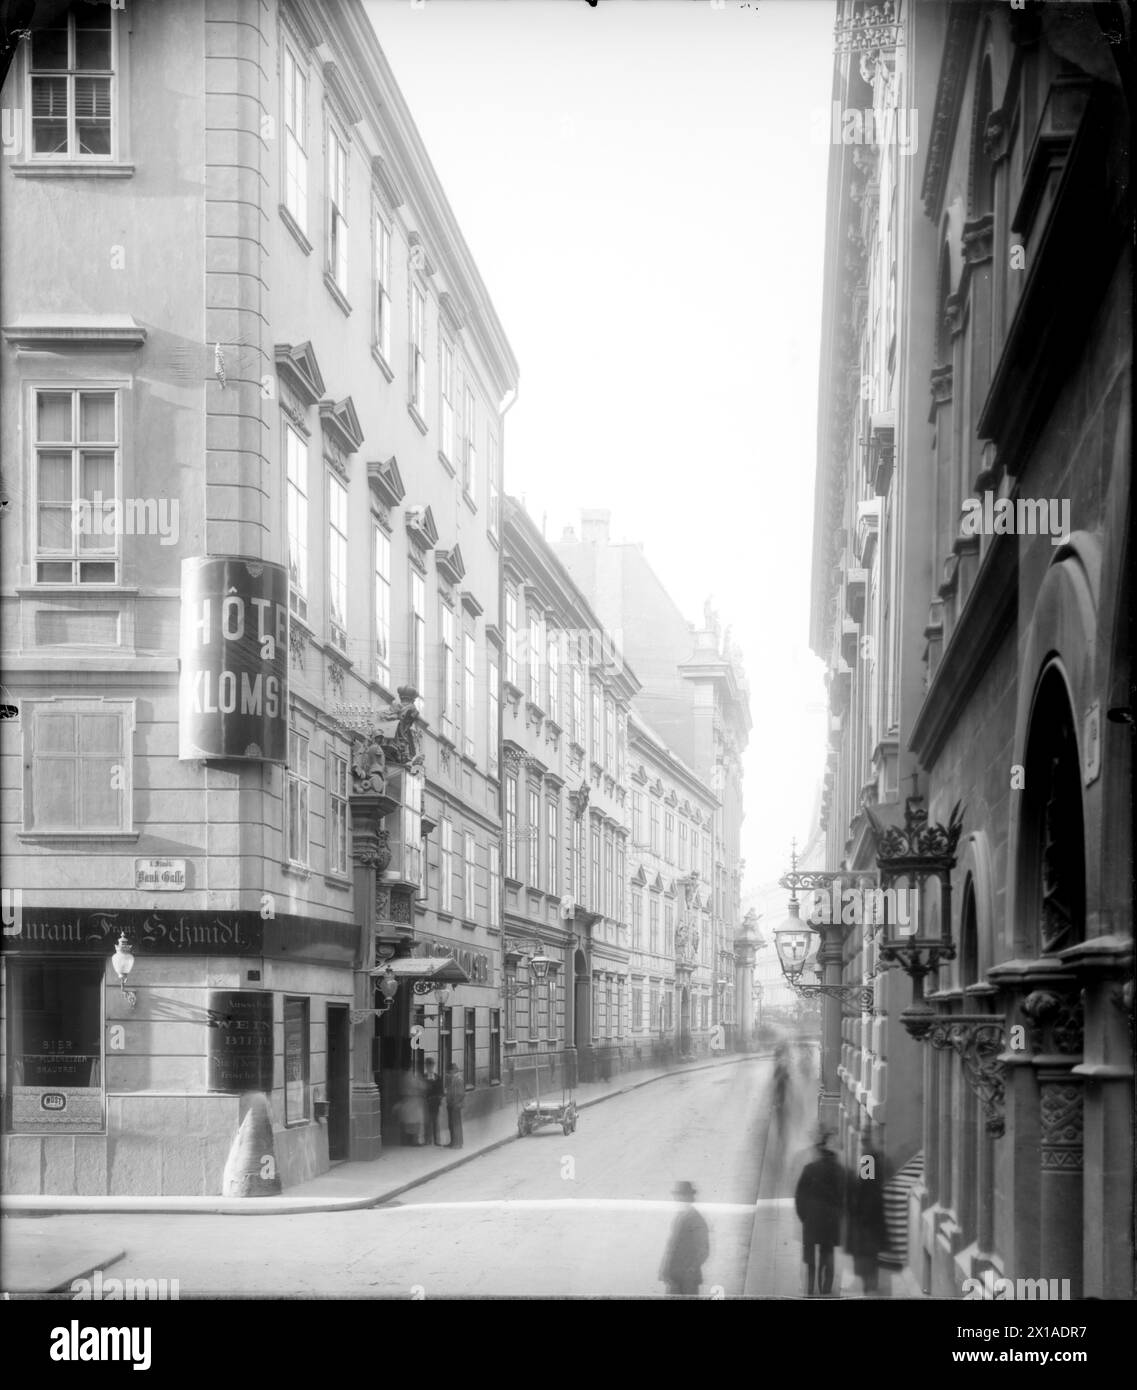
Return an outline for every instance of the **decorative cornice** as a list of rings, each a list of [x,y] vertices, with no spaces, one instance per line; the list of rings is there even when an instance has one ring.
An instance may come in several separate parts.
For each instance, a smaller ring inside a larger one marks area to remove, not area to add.
[[[451,549],[437,549],[435,553],[435,565],[452,584],[459,584],[465,574],[465,568],[459,544],[455,544]]]
[[[306,406],[312,406],[324,396],[325,386],[310,340],[295,346],[286,343],[275,345],[274,357],[278,373],[286,377],[290,385]]]
[[[22,315],[12,324],[2,328],[3,338],[18,351],[117,349],[139,349],[146,341],[148,331],[128,315],[47,314],[38,316]]]
[[[340,118],[346,125],[355,126],[361,121],[362,115],[339,65],[333,59],[323,63],[323,76],[325,89]]]
[[[321,400],[319,406],[319,414],[325,430],[330,433],[343,450],[348,453],[358,452],[364,438],[361,425],[350,395],[337,403],[329,400]]]
[[[938,224],[950,162],[951,149],[965,86],[964,75],[971,51],[973,34],[980,14],[980,7],[972,4],[954,4],[949,7],[947,32],[944,43],[925,170],[921,191],[926,215]]]
[[[965,265],[974,267],[990,261],[992,254],[994,219],[994,213],[988,213],[964,224],[962,235],[962,247]]]
[[[428,277],[432,277],[436,271],[436,267],[429,255],[425,244],[420,234],[412,229],[408,234],[408,243],[411,249],[412,263]]]
[[[402,206],[404,202],[403,194],[392,176],[388,165],[380,155],[374,155],[371,161],[371,171],[373,180],[385,202],[394,210]]]
[[[456,334],[462,330],[465,325],[465,314],[452,294],[448,291],[442,291],[439,295],[438,300],[440,317],[451,332]]]
[[[395,456],[383,461],[370,461],[367,465],[368,484],[373,494],[382,505],[393,508],[401,504],[405,495],[405,490]]]
[[[408,534],[417,547],[422,550],[432,549],[436,545],[439,535],[430,505],[406,507],[405,516],[405,524]]]
[[[476,618],[482,616],[484,612],[483,606],[469,589],[462,589],[460,593],[460,600],[464,609]]]

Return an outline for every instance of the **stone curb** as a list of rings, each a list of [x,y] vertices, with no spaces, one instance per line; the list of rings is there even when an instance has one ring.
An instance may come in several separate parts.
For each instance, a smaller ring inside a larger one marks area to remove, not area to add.
[[[354,1211],[382,1205],[405,1193],[520,1138],[516,1131],[484,1144],[443,1165],[420,1174],[397,1186],[361,1197],[339,1198],[270,1197],[244,1198],[149,1196],[54,1196],[48,1195],[0,1196],[0,1215],[16,1217],[101,1213],[138,1214],[270,1216]],[[681,1067],[578,1102],[578,1109],[584,1109],[671,1077],[733,1064],[767,1055],[763,1053],[730,1054],[721,1060]]]

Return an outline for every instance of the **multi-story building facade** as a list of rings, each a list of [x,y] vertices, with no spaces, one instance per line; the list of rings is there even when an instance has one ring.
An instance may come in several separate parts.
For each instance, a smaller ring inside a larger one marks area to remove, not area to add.
[[[741,889],[742,756],[751,726],[747,690],[739,656],[708,604],[701,630],[689,624],[655,575],[639,546],[610,540],[608,512],[584,512],[580,537],[571,528],[555,546],[556,553],[588,598],[636,671],[642,685],[634,706],[645,721],[713,795],[718,804],[712,838],[712,965],[715,983],[710,1023],[722,1024],[728,1044],[733,1043],[737,989],[734,943],[742,924]]]
[[[626,806],[628,802],[627,722],[630,700],[639,686],[636,677],[555,554],[520,504],[506,497],[504,521],[503,585],[504,661],[501,689],[502,756],[504,797],[504,973],[506,1070],[520,1089],[532,1089],[532,1070],[548,1068],[548,1082],[588,1078],[619,1065],[626,1053],[631,1028],[630,957]],[[531,967],[533,956],[552,961],[543,981]]]
[[[898,970],[876,992],[889,1017],[863,1024],[844,1065],[869,1091],[845,1099],[886,1128],[894,1161],[912,1146],[908,1263],[926,1291],[949,1296],[986,1269],[1008,1277],[1069,1279],[1074,1296],[1133,1297],[1131,685],[1129,647],[1131,199],[1124,176],[1131,42],[1098,7],[945,3],[868,7],[841,3],[833,92],[837,109],[901,111],[924,136],[919,150],[836,142],[831,157],[814,567],[813,648],[829,661],[837,740],[829,808],[830,868],[884,866],[922,854],[948,893],[921,895],[919,942],[899,940],[899,961],[931,971],[909,1012],[917,1073],[895,1012],[914,996]],[[880,966],[880,932],[867,941],[846,939],[846,979]],[[896,1079],[901,1066],[918,1105],[916,1133]],[[882,1033],[888,1058],[887,1087],[876,1084]]]
[[[712,1036],[715,993],[715,939],[712,929],[713,838],[718,802],[711,792],[635,713],[628,721],[630,774],[629,824],[630,836],[629,883],[631,923],[631,1041],[636,1055],[693,1056],[708,1050]]]
[[[501,1064],[498,704],[502,413],[517,385],[517,365],[362,5],[200,0],[169,7],[141,0],[127,10],[80,4],[22,42],[3,92],[17,123],[0,172],[5,508],[1,609],[8,688],[20,714],[2,726],[5,887],[16,895],[5,928],[5,1183],[8,1191],[214,1192],[250,1089],[271,1097],[276,1165],[285,1185],[398,1137],[395,1103],[404,1074],[432,1050],[462,1066],[474,1109],[493,1102]],[[133,998],[115,985],[110,957],[120,934],[134,943]],[[444,1006],[429,994],[442,956],[456,991]]]

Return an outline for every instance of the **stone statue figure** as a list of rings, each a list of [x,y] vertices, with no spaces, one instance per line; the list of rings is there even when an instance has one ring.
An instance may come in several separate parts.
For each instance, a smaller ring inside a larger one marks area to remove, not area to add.
[[[386,787],[386,755],[382,745],[382,736],[373,730],[368,736],[358,755],[353,761],[351,769],[353,782],[353,791],[355,795],[384,794]]]
[[[410,770],[416,770],[424,761],[424,753],[420,750],[417,726],[422,720],[416,701],[420,697],[414,686],[404,685],[397,688],[398,699],[387,712],[379,716],[381,720],[395,722],[395,731],[390,741],[393,746],[391,753]]]

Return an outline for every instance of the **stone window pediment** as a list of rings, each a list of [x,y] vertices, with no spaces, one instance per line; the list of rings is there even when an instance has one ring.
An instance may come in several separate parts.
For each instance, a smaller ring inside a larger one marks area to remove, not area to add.
[[[401,504],[405,495],[405,489],[398,467],[396,457],[393,455],[385,461],[370,461],[367,466],[368,483],[372,493],[383,506],[395,508]]]
[[[325,385],[311,343],[307,341],[299,345],[277,344],[274,350],[274,357],[278,374],[287,380],[289,386],[306,409],[324,397]]]
[[[363,432],[352,399],[346,396],[343,400],[334,403],[331,399],[320,400],[319,413],[325,431],[345,455],[357,452],[363,441]]]
[[[439,533],[429,504],[406,508],[405,523],[408,534],[417,547],[423,551],[433,549],[437,542]]]
[[[435,558],[437,567],[452,584],[459,584],[465,574],[465,568],[459,544],[455,544],[451,549],[437,549]]]

